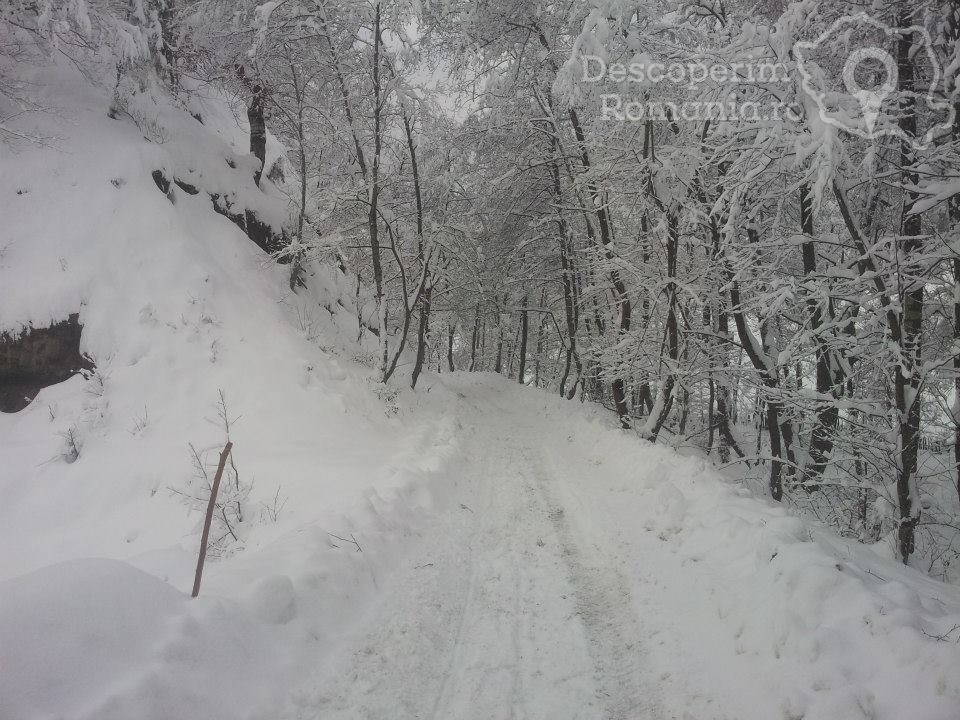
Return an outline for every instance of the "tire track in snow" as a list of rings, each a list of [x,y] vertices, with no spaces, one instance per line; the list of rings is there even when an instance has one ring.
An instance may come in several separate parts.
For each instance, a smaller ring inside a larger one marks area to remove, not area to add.
[[[461,465],[450,470],[461,474],[462,501],[435,518],[406,562],[352,641],[328,661],[311,686],[296,699],[295,718],[333,720],[646,720],[653,717],[637,677],[642,655],[629,597],[618,574],[579,549],[562,510],[549,490],[553,481],[540,458],[525,447],[535,437],[512,421],[495,423],[487,421],[476,427]]]
[[[477,452],[474,459],[487,483],[485,500],[477,509],[479,527],[472,538],[471,559],[472,592],[463,606],[461,619],[451,655],[451,673],[447,675],[436,700],[431,717],[435,720],[505,718],[586,717],[574,708],[568,708],[569,715],[549,715],[540,713],[536,705],[543,692],[524,682],[527,676],[549,677],[553,669],[544,667],[550,658],[538,657],[537,648],[546,632],[556,631],[556,627],[539,623],[536,609],[545,589],[525,578],[528,573],[545,564],[544,550],[536,552],[538,535],[543,533],[536,520],[544,516],[535,501],[535,492],[526,473],[518,473],[514,462],[520,454],[506,442],[498,442],[498,455]],[[556,585],[556,574],[542,573]],[[578,672],[582,677],[587,668],[583,666]]]
[[[599,561],[600,549],[585,554],[575,540],[564,509],[554,498],[549,486],[549,476],[540,457],[531,458],[526,452],[528,466],[533,470],[540,495],[548,507],[547,514],[561,543],[562,552],[575,593],[577,612],[588,637],[590,650],[594,663],[598,692],[609,720],[643,720],[660,717],[656,690],[641,680],[643,651],[642,644],[642,629],[633,607],[627,584],[617,569]]]
[[[486,530],[481,523],[477,530],[471,535],[468,555],[469,561],[469,579],[467,589],[459,613],[459,620],[449,653],[449,663],[452,669],[462,663],[462,649],[468,620],[473,612],[475,599],[479,566],[474,557],[474,546],[478,541],[478,536]],[[433,704],[433,708],[430,717],[436,720],[445,718],[442,711],[450,701],[449,697],[451,692],[451,672],[445,672],[443,676]],[[491,507],[491,498],[488,491],[488,496],[482,510],[485,516]]]

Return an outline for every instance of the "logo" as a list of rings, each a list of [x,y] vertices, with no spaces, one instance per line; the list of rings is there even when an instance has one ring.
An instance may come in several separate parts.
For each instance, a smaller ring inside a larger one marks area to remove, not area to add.
[[[856,136],[872,141],[885,136],[896,137],[920,150],[928,148],[937,135],[953,126],[955,113],[952,104],[935,96],[943,74],[929,33],[921,26],[891,27],[863,13],[839,18],[814,41],[799,41],[793,46],[802,89],[816,104],[822,121]],[[918,105],[925,104],[934,114],[935,121],[922,136],[912,136],[896,123],[899,99],[912,96]],[[883,46],[889,47],[905,37],[912,37],[914,46],[911,61],[915,73],[913,88],[900,89],[898,68],[895,59]],[[835,59],[837,45],[853,46],[841,69]],[[822,61],[818,63],[818,50],[824,50]]]
[[[645,56],[639,56],[629,63],[609,62],[597,55],[585,55],[580,58],[583,83],[626,86],[627,91],[634,85],[641,93],[651,93],[658,84],[677,86],[673,93],[669,87],[664,94],[667,99],[655,99],[647,95],[642,99],[634,98],[625,92],[600,94],[601,118],[637,122],[648,119],[673,122],[682,121],[696,122],[740,120],[758,122],[768,119],[798,118],[791,104],[780,102],[763,102],[751,99],[747,92],[737,93],[738,87],[747,88],[793,83],[788,66],[782,63],[761,61],[721,63],[698,60],[666,63],[657,62]],[[698,99],[682,98],[683,89],[693,92]]]

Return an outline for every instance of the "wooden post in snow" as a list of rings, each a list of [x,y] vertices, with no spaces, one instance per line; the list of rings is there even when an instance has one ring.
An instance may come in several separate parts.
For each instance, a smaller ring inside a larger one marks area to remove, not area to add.
[[[221,453],[218,466],[211,489],[203,529],[192,594],[194,598],[198,596],[208,543],[210,529],[219,487],[225,467],[226,461],[232,449],[232,442],[228,441]]]

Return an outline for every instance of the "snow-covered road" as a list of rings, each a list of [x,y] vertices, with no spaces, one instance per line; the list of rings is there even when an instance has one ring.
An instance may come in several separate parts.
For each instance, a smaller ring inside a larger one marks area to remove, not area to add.
[[[505,407],[473,405],[472,427],[464,428],[462,500],[436,519],[405,566],[395,573],[374,612],[365,618],[363,631],[336,656],[298,701],[297,717],[344,718],[412,718],[486,720],[494,718],[621,719],[656,718],[656,687],[645,686],[637,669],[643,662],[643,635],[621,572],[600,550],[580,542],[570,525],[567,509],[557,500],[556,477],[548,471],[542,455],[540,428]]]
[[[358,622],[345,628],[280,717],[331,720],[647,719],[734,720],[784,718],[896,718],[911,704],[917,718],[954,718],[958,684],[947,679],[955,648],[923,642],[915,627],[948,628],[959,608],[933,583],[929,595],[904,595],[900,574],[912,572],[852,544],[843,544],[713,475],[700,459],[687,459],[608,428],[603,416],[493,378],[447,378],[445,384],[461,398],[455,411],[459,446],[447,480],[454,499],[429,517]],[[899,693],[896,676],[910,676],[910,692]]]

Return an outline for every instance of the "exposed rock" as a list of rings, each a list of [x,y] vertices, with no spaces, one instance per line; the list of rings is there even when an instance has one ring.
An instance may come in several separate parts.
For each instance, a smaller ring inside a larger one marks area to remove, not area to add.
[[[0,333],[0,412],[16,412],[27,406],[42,388],[64,381],[82,370],[92,370],[94,366],[90,359],[82,355],[79,348],[82,329],[78,314],[71,314],[68,319],[45,328],[27,328],[19,333]]]
[[[228,199],[217,193],[208,193],[214,210],[230,220],[246,234],[256,245],[269,254],[277,253],[289,244],[289,239],[284,232],[277,234],[271,226],[264,222],[251,210],[241,210],[234,208]],[[174,177],[171,182],[159,169],[152,172],[152,177],[159,190],[164,193],[171,202],[175,204],[175,195],[171,192],[173,184],[190,195],[197,195],[201,190],[194,185]],[[280,258],[278,262],[285,264],[290,259]]]

